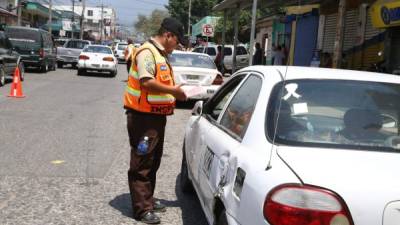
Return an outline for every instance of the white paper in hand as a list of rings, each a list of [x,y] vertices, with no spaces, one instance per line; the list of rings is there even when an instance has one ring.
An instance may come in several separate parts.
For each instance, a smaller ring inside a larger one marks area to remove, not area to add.
[[[187,97],[189,98],[194,96],[206,93],[206,90],[201,86],[183,86],[180,88],[182,88],[186,96]]]

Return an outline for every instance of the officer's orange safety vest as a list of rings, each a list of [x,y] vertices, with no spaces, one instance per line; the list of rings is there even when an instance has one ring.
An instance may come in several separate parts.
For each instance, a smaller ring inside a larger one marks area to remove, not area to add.
[[[124,96],[124,106],[135,110],[141,112],[148,113],[166,115],[172,115],[175,105],[175,98],[170,94],[161,93],[157,92],[150,92],[144,87],[140,85],[139,75],[138,70],[136,59],[136,55],[145,49],[147,49],[151,51],[154,57],[156,65],[155,76],[156,81],[169,86],[174,86],[173,73],[171,67],[167,61],[153,44],[147,42],[138,49],[133,57],[132,63]]]

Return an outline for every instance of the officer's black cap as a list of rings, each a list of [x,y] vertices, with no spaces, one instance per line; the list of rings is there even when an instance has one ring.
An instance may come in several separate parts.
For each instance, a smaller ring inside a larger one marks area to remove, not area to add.
[[[161,25],[161,27],[177,36],[180,43],[180,44],[185,45],[187,44],[187,41],[185,37],[184,36],[184,27],[181,22],[174,18],[170,17],[164,19]]]

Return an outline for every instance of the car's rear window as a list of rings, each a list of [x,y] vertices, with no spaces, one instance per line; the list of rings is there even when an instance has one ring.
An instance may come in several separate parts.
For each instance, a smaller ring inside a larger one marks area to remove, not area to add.
[[[216,67],[214,63],[210,57],[206,55],[194,54],[188,54],[174,53],[169,56],[169,62],[170,62],[172,66],[189,67],[207,68],[212,69],[216,69]]]
[[[109,47],[93,46],[90,46],[86,47],[83,51],[83,52],[96,53],[108,54],[112,54],[112,52],[110,48]]]
[[[276,131],[275,139],[277,143],[293,145],[325,147],[346,148],[400,151],[400,128],[399,124],[400,114],[400,84],[355,81],[333,80],[292,80],[286,82],[282,82],[276,85],[271,95],[266,126],[269,138],[272,140]]]
[[[119,44],[118,46],[118,50],[125,50],[128,45],[124,44]]]
[[[13,28],[6,28],[6,33],[9,38],[9,39],[14,46],[24,48],[28,46],[36,46],[40,45],[41,41],[41,36],[39,31],[27,29]]]

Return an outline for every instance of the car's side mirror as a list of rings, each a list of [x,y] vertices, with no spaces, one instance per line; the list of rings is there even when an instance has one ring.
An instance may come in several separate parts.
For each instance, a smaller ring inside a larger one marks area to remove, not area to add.
[[[196,102],[194,108],[193,106],[192,115],[197,116],[201,116],[203,112],[203,106],[204,102],[200,100],[201,101],[198,101]]]

